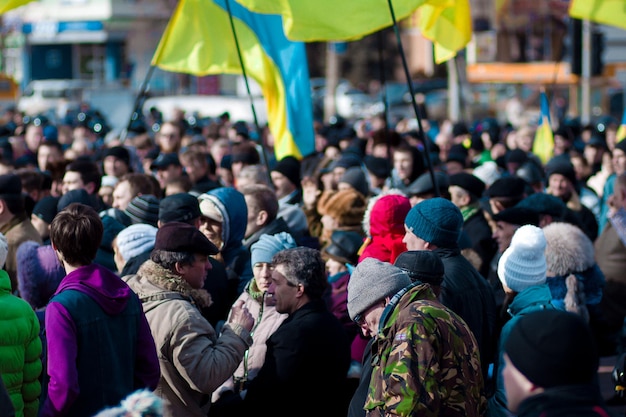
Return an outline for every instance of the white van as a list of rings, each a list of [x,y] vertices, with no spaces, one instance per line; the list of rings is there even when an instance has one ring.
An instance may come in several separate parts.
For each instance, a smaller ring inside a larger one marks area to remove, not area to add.
[[[17,102],[17,109],[27,115],[33,115],[44,114],[56,119],[64,117],[68,109],[77,107],[83,99],[84,90],[91,85],[88,81],[81,80],[59,79],[53,79],[51,80],[36,80],[29,83],[22,93]]]
[[[231,120],[236,121],[240,120],[252,123],[255,122],[249,97],[214,95],[180,95],[176,96],[151,97],[144,102],[142,110],[144,115],[148,115],[151,108],[155,108],[161,112],[165,121],[173,119],[177,110],[183,110],[188,117],[195,114],[199,117],[217,117],[223,113],[228,111]],[[253,99],[255,112],[259,123],[261,125],[267,122],[267,113],[265,101],[262,97],[257,97]]]

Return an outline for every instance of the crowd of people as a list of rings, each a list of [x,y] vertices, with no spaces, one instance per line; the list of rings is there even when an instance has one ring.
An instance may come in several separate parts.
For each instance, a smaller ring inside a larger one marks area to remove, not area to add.
[[[7,111],[0,131],[0,308],[0,414],[19,416],[77,416],[138,415],[219,417],[256,415],[295,416],[498,416],[609,415],[597,381],[598,358],[623,353],[626,310],[626,141],[617,139],[618,122],[608,117],[589,127],[567,118],[554,133],[553,157],[545,162],[533,153],[533,127],[504,125],[490,118],[471,123],[424,120],[422,132],[406,119],[391,126],[382,115],[354,122],[335,118],[332,124],[315,123],[315,153],[275,159],[272,134],[223,115],[206,123],[193,123],[181,112],[174,120],[145,120],[133,124],[123,137],[106,130],[84,105],[84,111],[59,123]]]

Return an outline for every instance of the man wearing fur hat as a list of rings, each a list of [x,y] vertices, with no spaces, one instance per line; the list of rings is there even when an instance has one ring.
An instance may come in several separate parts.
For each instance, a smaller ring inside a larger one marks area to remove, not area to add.
[[[136,275],[123,278],[140,297],[159,354],[162,376],[155,392],[164,400],[164,416],[206,416],[210,406],[211,393],[232,375],[252,341],[250,332],[255,321],[242,302],[234,306],[219,338],[217,332],[201,314],[198,308],[211,304],[210,294],[202,289],[207,271],[210,265],[208,257],[217,253],[217,248],[195,227],[185,223],[171,222],[161,226],[156,235],[155,246],[150,259],[143,264]]]
[[[367,415],[394,415],[411,416],[434,415],[484,416],[486,409],[486,401],[478,346],[472,332],[459,316],[436,300],[430,285],[418,280],[412,283],[408,275],[398,267],[372,258],[367,258],[357,265],[348,285],[348,311],[351,318],[358,323],[363,334],[376,338],[372,351],[373,368],[369,391],[364,406]]]
[[[483,375],[486,379],[488,366],[494,358],[495,346],[496,305],[493,290],[489,284],[461,253],[458,242],[463,224],[463,217],[460,209],[447,199],[438,197],[423,201],[412,207],[406,217],[404,242],[409,250],[429,250],[437,252],[444,265],[445,271],[439,298],[442,304],[461,316],[472,331],[478,343],[483,369]]]

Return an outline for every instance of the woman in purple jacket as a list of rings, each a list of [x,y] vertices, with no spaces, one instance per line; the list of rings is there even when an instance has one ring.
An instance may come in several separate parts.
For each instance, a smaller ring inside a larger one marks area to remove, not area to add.
[[[48,395],[42,410],[42,416],[92,416],[102,409],[116,404],[135,390],[142,388],[154,389],[159,381],[160,371],[155,345],[138,298],[120,278],[105,268],[93,262],[103,234],[103,225],[95,209],[75,202],[59,213],[52,222],[50,233],[51,243],[67,273],[47,307],[45,321],[47,337],[48,361],[47,372],[49,376]]]

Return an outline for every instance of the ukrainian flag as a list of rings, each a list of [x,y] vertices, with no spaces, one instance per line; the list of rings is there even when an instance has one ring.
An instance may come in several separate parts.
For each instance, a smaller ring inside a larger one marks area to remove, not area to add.
[[[625,108],[623,115],[620,126],[619,127],[616,134],[616,143],[617,143],[625,139],[626,139],[626,110]]]
[[[0,14],[21,6],[31,2],[32,0],[0,0]]]
[[[308,42],[319,41],[356,40],[387,27],[393,24],[387,0],[236,0],[241,4],[254,12],[263,13],[282,14],[284,30],[289,39]],[[440,63],[456,55],[458,51],[464,48],[471,39],[471,17],[469,0],[392,0],[395,18],[401,20],[420,10],[419,26],[424,36],[431,40],[435,46],[435,61]]]
[[[572,0],[569,11],[570,16],[595,22],[614,26],[626,29],[626,1],[622,0]]]
[[[241,74],[242,70],[230,24],[226,1],[230,1],[230,8],[246,72],[259,83],[267,105],[269,128],[274,138],[274,148],[277,161],[290,155],[300,158],[314,152],[313,120],[307,59],[304,44],[288,40],[283,33],[281,16],[253,13],[232,0],[180,0],[178,5],[162,37],[151,63],[167,71],[187,73],[199,76],[211,74]]]
[[[419,18],[419,26],[423,36],[432,41],[435,47],[434,52],[435,62],[439,64],[452,58],[470,42],[472,35],[472,26],[469,0],[457,0],[452,6],[442,5],[425,4],[419,9],[420,13]]]
[[[553,155],[554,145],[554,141],[552,129],[550,121],[550,111],[548,99],[546,94],[543,90],[540,94],[541,107],[541,111],[539,124],[536,131],[532,151],[539,157],[543,164],[547,163]]]

